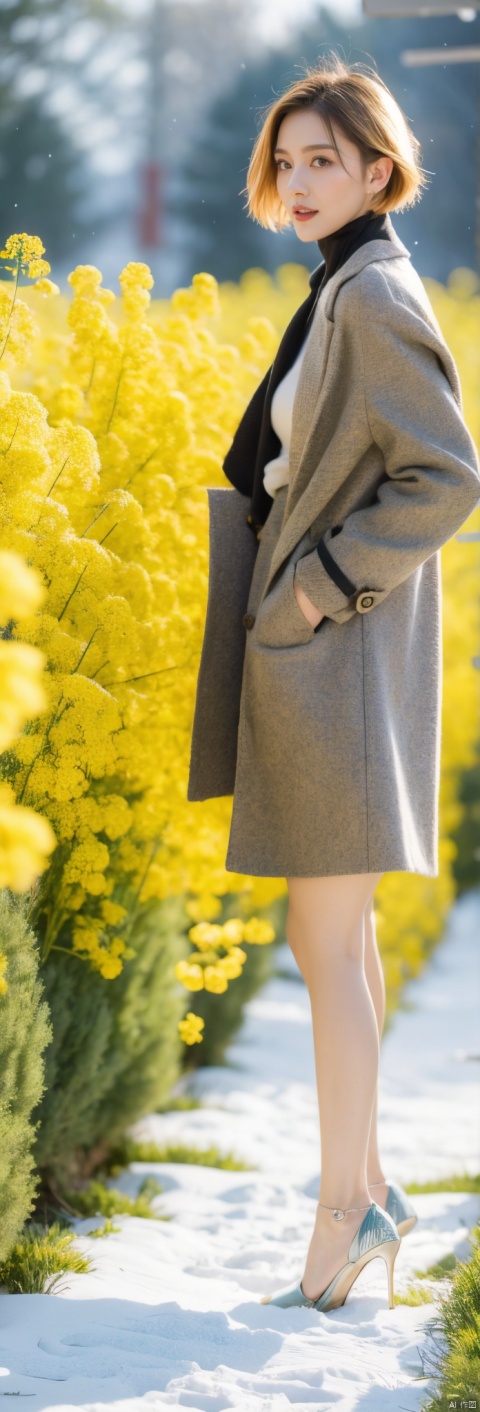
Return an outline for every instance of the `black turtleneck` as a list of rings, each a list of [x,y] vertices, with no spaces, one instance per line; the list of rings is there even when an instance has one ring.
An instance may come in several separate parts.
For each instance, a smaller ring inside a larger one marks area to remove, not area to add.
[[[341,265],[358,249],[370,239],[391,239],[393,228],[388,213],[377,214],[369,210],[358,217],[348,222],[334,232],[318,240],[317,244],[324,261],[324,266],[320,267],[319,273],[323,276],[321,282],[322,288]]]
[[[274,361],[246,408],[223,464],[223,469],[227,478],[238,490],[251,499],[248,521],[254,533],[265,523],[274,500],[264,488],[263,475],[265,465],[279,454],[281,443],[271,424],[271,402],[275,389],[293,364],[301,348],[321,290],[332,276],[355,251],[368,241],[374,239],[392,240],[395,233],[388,213],[378,215],[368,211],[316,242],[323,259],[309,276],[310,294],[297,310],[282,336]]]

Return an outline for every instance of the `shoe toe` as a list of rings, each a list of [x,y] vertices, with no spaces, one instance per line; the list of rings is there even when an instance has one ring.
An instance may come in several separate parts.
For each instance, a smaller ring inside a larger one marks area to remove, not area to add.
[[[302,1290],[300,1283],[295,1283],[269,1296],[263,1297],[259,1302],[273,1304],[279,1307],[304,1306],[312,1307],[313,1301],[307,1299]]]

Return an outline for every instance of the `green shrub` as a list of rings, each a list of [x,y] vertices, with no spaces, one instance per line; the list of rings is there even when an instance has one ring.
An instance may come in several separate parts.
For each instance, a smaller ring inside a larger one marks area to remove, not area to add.
[[[460,784],[458,796],[462,809],[462,815],[456,830],[452,832],[452,838],[458,850],[452,862],[452,869],[459,894],[478,885],[480,881],[480,758],[475,764],[460,775]],[[480,755],[480,742],[476,752]]]
[[[5,1260],[33,1205],[37,1185],[32,1152],[34,1137],[32,1114],[41,1097],[44,1085],[43,1052],[51,1034],[47,1005],[42,997],[42,987],[38,973],[39,963],[35,937],[26,919],[27,904],[25,897],[14,896],[7,888],[0,891],[0,951],[4,953],[7,963],[5,977],[8,988],[0,997],[0,1260]]]
[[[0,1286],[10,1293],[50,1293],[66,1272],[85,1273],[91,1268],[91,1261],[73,1248],[74,1235],[55,1222],[49,1229],[32,1222],[14,1243],[7,1258],[0,1262]]]
[[[480,1384],[480,1225],[476,1225],[469,1240],[472,1245],[472,1255],[470,1260],[459,1262],[451,1277],[451,1285],[448,1297],[442,1300],[439,1313],[433,1324],[433,1328],[444,1344],[434,1370],[437,1386],[434,1396],[422,1404],[423,1412],[443,1412],[450,1402],[459,1404],[478,1399]]]
[[[138,909],[132,944],[136,953],[116,979],[107,982],[76,958],[52,951],[44,967],[45,989],[52,1015],[53,1039],[46,1056],[47,1089],[36,1115],[40,1123],[36,1152],[38,1164],[64,1180],[88,1150],[119,1137],[130,1123],[165,1102],[180,1073],[182,1046],[177,1026],[190,1001],[174,974],[174,964],[190,949],[185,937],[185,915],[182,897],[160,901],[153,900]]]

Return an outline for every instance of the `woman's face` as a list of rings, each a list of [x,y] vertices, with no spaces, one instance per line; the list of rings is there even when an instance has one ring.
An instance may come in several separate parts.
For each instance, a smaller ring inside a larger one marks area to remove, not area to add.
[[[393,167],[393,160],[387,157],[378,157],[363,172],[359,149],[333,124],[334,133],[344,165],[339,160],[321,116],[312,109],[298,109],[286,115],[280,124],[274,155],[277,172],[277,192],[293,223],[295,232],[303,243],[320,239],[334,232],[345,224],[371,209],[371,197],[387,184]],[[311,214],[301,215],[303,207]]]

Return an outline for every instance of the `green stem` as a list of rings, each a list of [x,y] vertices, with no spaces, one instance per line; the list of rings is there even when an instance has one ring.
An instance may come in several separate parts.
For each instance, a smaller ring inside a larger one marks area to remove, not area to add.
[[[90,674],[92,680],[98,676],[99,672],[103,670],[109,662],[109,659],[105,659],[107,660],[97,668],[94,672]]]
[[[82,570],[76,583],[60,614],[59,613],[58,621],[60,621],[76,591],[80,583],[82,577],[87,567],[87,563]]]
[[[110,415],[106,429],[106,434],[109,432],[113,418],[117,403],[119,390],[122,377],[123,373],[123,368],[122,368],[119,375],[116,389],[112,407]]]
[[[6,331],[3,343],[0,350],[0,360],[4,353],[10,332],[12,316],[17,292],[20,267],[20,257],[17,257],[15,275],[13,296],[8,318]]]
[[[101,516],[109,506],[109,503],[103,505],[99,512],[90,523],[82,533],[79,537],[84,537],[88,533],[90,529],[96,522]]]
[[[132,474],[124,485],[125,490],[131,482],[134,477],[137,474],[146,467],[160,449],[158,445],[149,455],[144,462],[133,471]]]
[[[115,522],[115,523],[109,530],[105,535],[99,542],[100,545],[103,545],[109,536],[114,530],[117,526],[119,522]]]
[[[92,642],[95,635],[98,630],[98,627],[96,627],[93,632],[90,639],[87,644],[77,663],[77,664],[73,671],[72,675],[78,672],[80,666]]]
[[[13,444],[18,427],[20,418],[18,418],[15,427],[11,440],[8,446],[2,454],[2,455],[7,456]]]
[[[77,952],[72,949],[67,948],[54,944],[50,948],[48,955],[53,951],[63,952],[63,953],[80,960],[84,962],[84,961],[88,960],[88,956],[82,956]],[[44,960],[48,958],[45,956]]]
[[[151,677],[183,668],[189,664],[192,659],[193,654],[190,654],[190,657],[180,664],[175,664],[171,667],[161,669],[122,680],[123,681],[102,683],[102,686],[108,687],[113,686],[123,686],[132,682],[147,679]]]
[[[17,802],[21,804],[23,800],[26,788],[31,772],[36,761],[44,753],[46,744],[49,737],[50,731],[55,723],[60,720],[63,713],[66,708],[67,703],[63,706],[62,710],[58,716],[56,714],[58,707],[58,702],[57,707],[49,723],[41,746],[32,760],[28,769],[23,785],[21,793]]]
[[[47,496],[50,496],[56,484],[64,470],[67,463],[70,458],[70,453],[69,453],[60,469],[51,486],[47,493]]]
[[[88,399],[92,386],[93,380],[96,363],[95,357],[92,362],[92,368],[90,378],[85,394]]]

